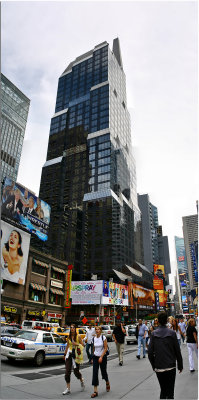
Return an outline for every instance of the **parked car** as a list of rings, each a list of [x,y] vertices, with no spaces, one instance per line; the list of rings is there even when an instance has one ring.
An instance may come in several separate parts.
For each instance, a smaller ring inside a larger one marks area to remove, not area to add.
[[[19,330],[20,329],[14,326],[8,325],[4,325],[6,326],[1,326],[1,337],[4,336],[10,336],[8,337],[15,335]]]
[[[112,337],[113,331],[115,327],[116,326],[108,325],[103,325],[101,326],[102,328],[102,334],[106,336],[107,340],[108,341],[112,341],[113,339]]]
[[[9,359],[33,359],[35,366],[41,366],[45,359],[56,359],[63,358],[64,352],[65,352],[66,344],[63,339],[59,335],[49,332],[33,329],[35,330],[21,330],[17,332],[14,336],[10,337],[6,335],[1,337],[1,355],[5,356]]]
[[[22,326],[20,324],[14,323],[10,323],[9,326],[11,326],[15,327],[19,329],[22,329]]]
[[[126,330],[127,334],[126,335],[126,344],[129,345],[131,343],[137,343],[136,332],[136,325],[129,325],[127,329]]]

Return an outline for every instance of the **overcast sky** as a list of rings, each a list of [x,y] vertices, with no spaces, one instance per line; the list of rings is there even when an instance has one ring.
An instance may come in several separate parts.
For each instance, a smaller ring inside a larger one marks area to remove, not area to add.
[[[159,223],[163,228],[163,234],[169,236],[170,254],[173,272],[175,267],[174,235],[182,236],[182,216],[196,214],[196,201],[198,193],[197,132],[197,2],[164,2],[160,1],[152,2],[99,1],[63,2],[4,2],[2,4],[2,71],[31,101],[22,155],[18,177],[18,181],[38,194],[42,167],[46,159],[50,122],[54,113],[58,79],[61,74],[69,63],[101,42],[106,41],[112,46],[113,39],[119,36],[127,87],[127,105],[131,115],[132,133],[132,143],[134,147],[137,166],[137,190],[139,194],[148,193],[152,203],[158,207]]]

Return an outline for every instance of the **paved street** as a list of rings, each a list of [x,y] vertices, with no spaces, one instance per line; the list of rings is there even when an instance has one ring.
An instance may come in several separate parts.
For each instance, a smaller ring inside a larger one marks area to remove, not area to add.
[[[100,378],[99,394],[98,398],[121,399],[159,399],[159,387],[155,373],[152,370],[148,358],[137,360],[136,355],[136,345],[125,346],[125,354],[123,367],[118,365],[118,359],[115,354],[114,343],[111,343],[111,352],[108,363],[108,372],[111,385],[111,389],[110,393],[106,393],[105,388],[105,383]],[[65,389],[64,372],[64,367],[61,362],[49,363],[40,368],[33,368],[31,364],[19,369],[13,363],[10,367],[10,371],[6,370],[4,361],[2,362],[1,395],[1,399],[33,399],[37,398],[46,399],[53,399],[64,398],[61,392]],[[193,374],[189,373],[188,358],[188,354],[186,345],[182,345],[182,352],[184,363],[184,369],[182,374],[177,373],[175,392],[175,399],[183,399],[190,400],[198,398],[198,370]],[[84,392],[80,392],[80,384],[72,373],[71,386],[71,395],[66,397],[78,399],[88,399],[93,391],[91,384],[92,374],[92,367],[85,363],[82,367],[82,373],[85,380],[86,388]]]

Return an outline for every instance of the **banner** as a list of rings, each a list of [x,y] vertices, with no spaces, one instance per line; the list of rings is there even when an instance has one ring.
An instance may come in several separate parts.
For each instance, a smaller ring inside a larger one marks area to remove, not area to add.
[[[29,250],[30,242],[30,234],[27,233],[1,220],[1,278],[12,282],[24,285],[25,281],[28,259]]]
[[[72,304],[100,304],[100,301],[102,297],[103,280],[96,281],[92,280],[90,281],[72,281],[71,284],[71,292]]]
[[[157,290],[157,292],[159,295],[159,306],[162,307],[166,307],[167,297],[167,295],[164,290]]]
[[[140,309],[141,308],[153,308],[155,304],[155,299],[154,290],[145,288],[143,286],[129,282],[128,285],[129,302],[129,306],[131,306],[131,308],[135,308],[136,306],[136,302]]]
[[[126,304],[128,307],[128,287],[129,286],[107,281],[103,281],[103,289],[102,300],[102,304],[106,305],[109,304],[121,305],[125,306]]]
[[[70,308],[71,306],[71,289],[72,273],[73,265],[68,265],[68,269],[66,275],[66,299],[65,308]]]
[[[163,279],[165,276],[164,265],[162,265],[154,264],[154,278],[155,276],[158,277],[159,279]]]
[[[164,286],[163,288],[163,279],[159,279],[158,277],[154,277],[153,284],[154,291],[155,290],[163,290]]]
[[[14,220],[25,226],[28,231],[35,234],[38,238],[45,242],[48,238],[48,232],[50,220],[50,215],[51,207],[45,202],[33,194],[30,190],[25,188],[19,184],[11,180],[10,178],[6,178],[3,188],[2,195],[2,206],[1,211],[2,215]]]

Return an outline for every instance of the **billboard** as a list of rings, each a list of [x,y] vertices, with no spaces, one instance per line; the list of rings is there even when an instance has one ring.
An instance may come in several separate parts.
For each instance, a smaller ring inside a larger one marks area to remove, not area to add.
[[[129,286],[116,283],[109,281],[103,281],[103,283],[102,304],[106,305],[111,304],[119,305],[128,306],[128,287]]]
[[[45,202],[36,196],[30,191],[19,184],[13,181],[9,178],[6,178],[4,184],[2,194],[2,204],[1,211],[2,215],[17,221],[25,227],[30,233],[34,233],[40,239],[43,241],[46,241],[48,237],[48,232],[50,220],[50,215],[51,207]]]
[[[29,250],[30,242],[30,234],[27,233],[1,220],[1,278],[12,282],[24,285],[25,281],[27,266]]]
[[[155,304],[155,299],[154,290],[145,288],[143,286],[129,282],[128,285],[128,289],[129,305],[131,308],[135,308],[135,307],[136,302],[139,307],[140,308],[153,308]]]
[[[154,276],[158,277],[159,279],[163,279],[165,276],[164,265],[162,265],[154,264]]]
[[[71,284],[71,293],[72,303],[73,305],[82,304],[100,304],[100,302],[102,295],[103,280],[96,281],[90,280],[92,281],[72,281]]]
[[[163,290],[157,290],[157,292],[159,295],[159,306],[162,307],[166,307],[167,297],[167,295],[165,291]]]
[[[159,279],[159,278],[155,276],[153,280],[153,286],[154,290],[163,290],[163,279]]]

